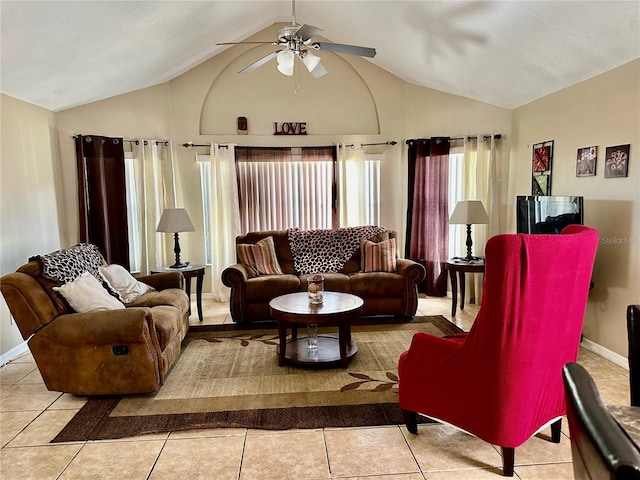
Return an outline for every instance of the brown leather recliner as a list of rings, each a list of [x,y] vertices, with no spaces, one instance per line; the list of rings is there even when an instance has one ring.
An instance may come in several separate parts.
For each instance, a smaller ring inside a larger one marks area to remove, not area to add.
[[[26,340],[46,386],[50,390],[82,395],[134,394],[155,392],[163,383],[165,376],[180,354],[182,341],[187,333],[189,300],[182,288],[184,279],[180,272],[169,272],[140,277],[139,280],[156,289],[138,297],[124,309],[83,313],[75,313],[61,295],[52,288],[61,285],[43,276],[41,261],[37,258],[0,279],[0,288],[22,336]]]

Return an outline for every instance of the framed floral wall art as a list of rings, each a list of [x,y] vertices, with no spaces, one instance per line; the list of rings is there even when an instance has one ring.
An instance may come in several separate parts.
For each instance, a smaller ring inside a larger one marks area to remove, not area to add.
[[[579,148],[577,151],[576,168],[576,177],[596,176],[596,171],[598,146],[592,146],[590,147]]]
[[[628,167],[630,156],[630,144],[625,145],[621,145],[609,147],[606,148],[604,178],[628,177]]]
[[[532,195],[537,196],[546,196],[551,195],[551,171],[553,155],[553,140],[533,145],[532,160]]]

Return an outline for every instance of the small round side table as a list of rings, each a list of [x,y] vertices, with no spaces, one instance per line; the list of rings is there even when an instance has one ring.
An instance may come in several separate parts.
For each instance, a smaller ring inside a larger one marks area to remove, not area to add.
[[[203,281],[205,273],[205,266],[201,265],[189,265],[188,267],[180,268],[173,268],[161,266],[159,267],[155,267],[149,271],[153,274],[156,273],[161,273],[175,271],[181,272],[185,279],[185,291],[189,298],[189,305],[191,301],[191,279],[196,277],[196,297],[199,321],[203,321],[202,304],[202,297]],[[189,316],[191,313],[191,308],[189,307]]]
[[[465,273],[484,273],[485,269],[485,265],[484,258],[477,256],[477,260],[467,261],[465,259],[453,258],[450,259],[445,262],[445,267],[449,272],[451,282],[452,294],[452,317],[455,317],[456,311],[458,284],[456,276],[457,271],[460,283],[460,291],[461,295],[460,304],[460,309],[464,310],[465,288]]]

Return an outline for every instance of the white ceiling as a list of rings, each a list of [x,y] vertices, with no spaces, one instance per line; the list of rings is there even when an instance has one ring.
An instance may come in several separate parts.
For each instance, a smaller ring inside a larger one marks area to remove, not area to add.
[[[373,63],[409,82],[512,109],[640,57],[640,0],[626,1],[371,1],[296,0],[296,23],[307,23],[323,29],[322,36],[331,41],[377,48]],[[291,0],[247,1],[0,1],[1,62],[0,67],[0,92],[51,110],[58,111],[169,81],[227,48],[215,43],[241,40],[277,22],[291,22]]]

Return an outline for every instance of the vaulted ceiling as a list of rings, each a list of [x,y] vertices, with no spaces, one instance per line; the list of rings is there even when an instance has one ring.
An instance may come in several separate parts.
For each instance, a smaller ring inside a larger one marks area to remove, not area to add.
[[[378,54],[369,61],[409,82],[512,109],[640,57],[640,1],[397,1],[391,0],[327,1],[298,0],[295,5],[297,22],[322,28],[322,36],[332,42],[374,47]],[[292,2],[288,0],[243,1],[0,1],[1,62],[0,67],[0,92],[54,111],[58,111],[166,82],[228,48],[215,43],[240,41],[277,22],[292,22]]]

